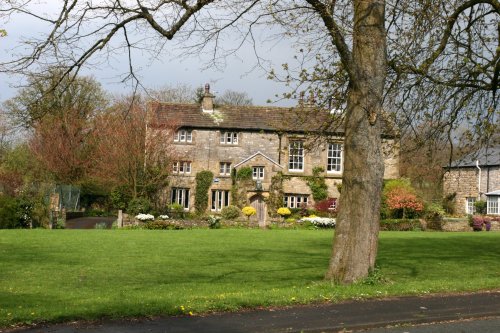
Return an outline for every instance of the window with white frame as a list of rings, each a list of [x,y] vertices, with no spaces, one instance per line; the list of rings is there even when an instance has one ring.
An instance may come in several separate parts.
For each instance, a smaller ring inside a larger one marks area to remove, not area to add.
[[[177,203],[181,205],[185,210],[189,210],[189,200],[190,190],[187,188],[175,188],[175,187],[171,189],[171,203]]]
[[[263,180],[264,178],[264,166],[255,166],[253,167],[252,168],[252,176],[253,180]]]
[[[299,208],[303,206],[307,206],[308,202],[308,195],[298,194],[285,194],[284,197],[284,206],[290,208]]]
[[[221,144],[230,145],[237,145],[238,143],[238,133],[236,132],[221,132],[220,137],[220,142]]]
[[[218,211],[222,210],[222,208],[229,206],[230,202],[230,191],[228,190],[212,190],[211,193],[211,210],[214,211]]]
[[[289,165],[288,167],[289,171],[303,171],[304,169],[304,151],[303,142],[301,141],[292,141],[289,145]]]
[[[229,162],[220,162],[220,169],[219,174],[222,176],[229,176],[231,173],[231,163]]]
[[[474,197],[467,197],[466,200],[466,213],[471,215],[475,213],[475,209],[474,205],[476,201],[476,198]]]
[[[177,161],[173,163],[173,173],[176,174],[190,174],[191,172],[191,162],[189,161]]]
[[[500,215],[500,208],[499,210],[500,204],[500,196],[488,196],[487,199],[487,214],[496,215]]]
[[[184,130],[179,130],[174,133],[174,142],[184,142],[191,143],[192,141],[192,131],[183,129]]]
[[[328,145],[327,160],[327,172],[341,172],[342,170],[342,144],[338,143],[331,143]]]

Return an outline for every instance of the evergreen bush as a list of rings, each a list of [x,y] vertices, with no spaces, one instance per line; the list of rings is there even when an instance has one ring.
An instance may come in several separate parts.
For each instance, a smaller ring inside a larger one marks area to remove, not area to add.
[[[127,212],[132,215],[136,215],[140,213],[149,213],[152,208],[152,204],[147,198],[139,197],[131,200],[130,201],[127,206]]]
[[[230,206],[224,207],[221,211],[221,216],[226,220],[233,220],[239,217],[241,212],[239,208],[233,205],[228,205]]]
[[[195,205],[195,209],[198,214],[201,214],[205,212],[208,206],[208,191],[212,183],[213,179],[213,173],[207,170],[203,170],[196,174],[196,182]]]

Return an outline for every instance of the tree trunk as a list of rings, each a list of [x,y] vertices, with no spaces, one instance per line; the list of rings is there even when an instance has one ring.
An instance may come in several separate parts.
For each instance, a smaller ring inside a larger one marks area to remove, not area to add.
[[[342,283],[351,283],[366,277],[374,266],[377,252],[381,191],[383,182],[384,164],[381,146],[382,126],[380,116],[384,89],[386,58],[384,16],[384,0],[355,0],[353,47],[351,63],[352,73],[346,111],[345,133],[344,170],[339,214],[333,244],[333,251],[326,278]]]

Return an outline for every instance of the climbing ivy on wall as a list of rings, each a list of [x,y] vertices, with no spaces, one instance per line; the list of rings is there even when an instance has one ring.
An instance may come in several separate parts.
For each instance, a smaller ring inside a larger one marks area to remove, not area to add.
[[[206,170],[197,173],[196,176],[195,202],[195,209],[198,214],[201,214],[205,212],[208,206],[208,191],[212,183],[213,179],[213,172]]]
[[[271,182],[269,190],[269,196],[267,202],[269,209],[268,208],[269,215],[273,216],[277,216],[277,209],[283,206],[284,198],[284,193],[283,186],[283,182],[291,178],[285,175],[284,176],[282,172],[278,172],[271,178]]]
[[[240,208],[241,208],[247,204],[247,188],[252,186],[252,168],[248,166],[249,167],[243,167],[237,170],[233,168],[232,175],[232,179],[231,196],[232,204]]]
[[[252,168],[249,166],[245,167],[243,167],[237,170],[236,175],[236,180],[239,181],[247,181],[252,179]]]
[[[321,167],[315,167],[312,171],[312,175],[305,178],[307,184],[311,191],[314,201],[318,202],[327,198],[328,196],[328,187],[325,181],[324,173],[324,169]]]

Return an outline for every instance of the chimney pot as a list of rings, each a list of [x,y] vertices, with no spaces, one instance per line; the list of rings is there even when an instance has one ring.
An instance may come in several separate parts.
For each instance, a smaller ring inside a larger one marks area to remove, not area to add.
[[[215,96],[210,93],[210,86],[207,82],[205,85],[205,93],[203,97],[202,104],[202,111],[205,112],[212,113],[214,110],[214,102],[213,100]]]

